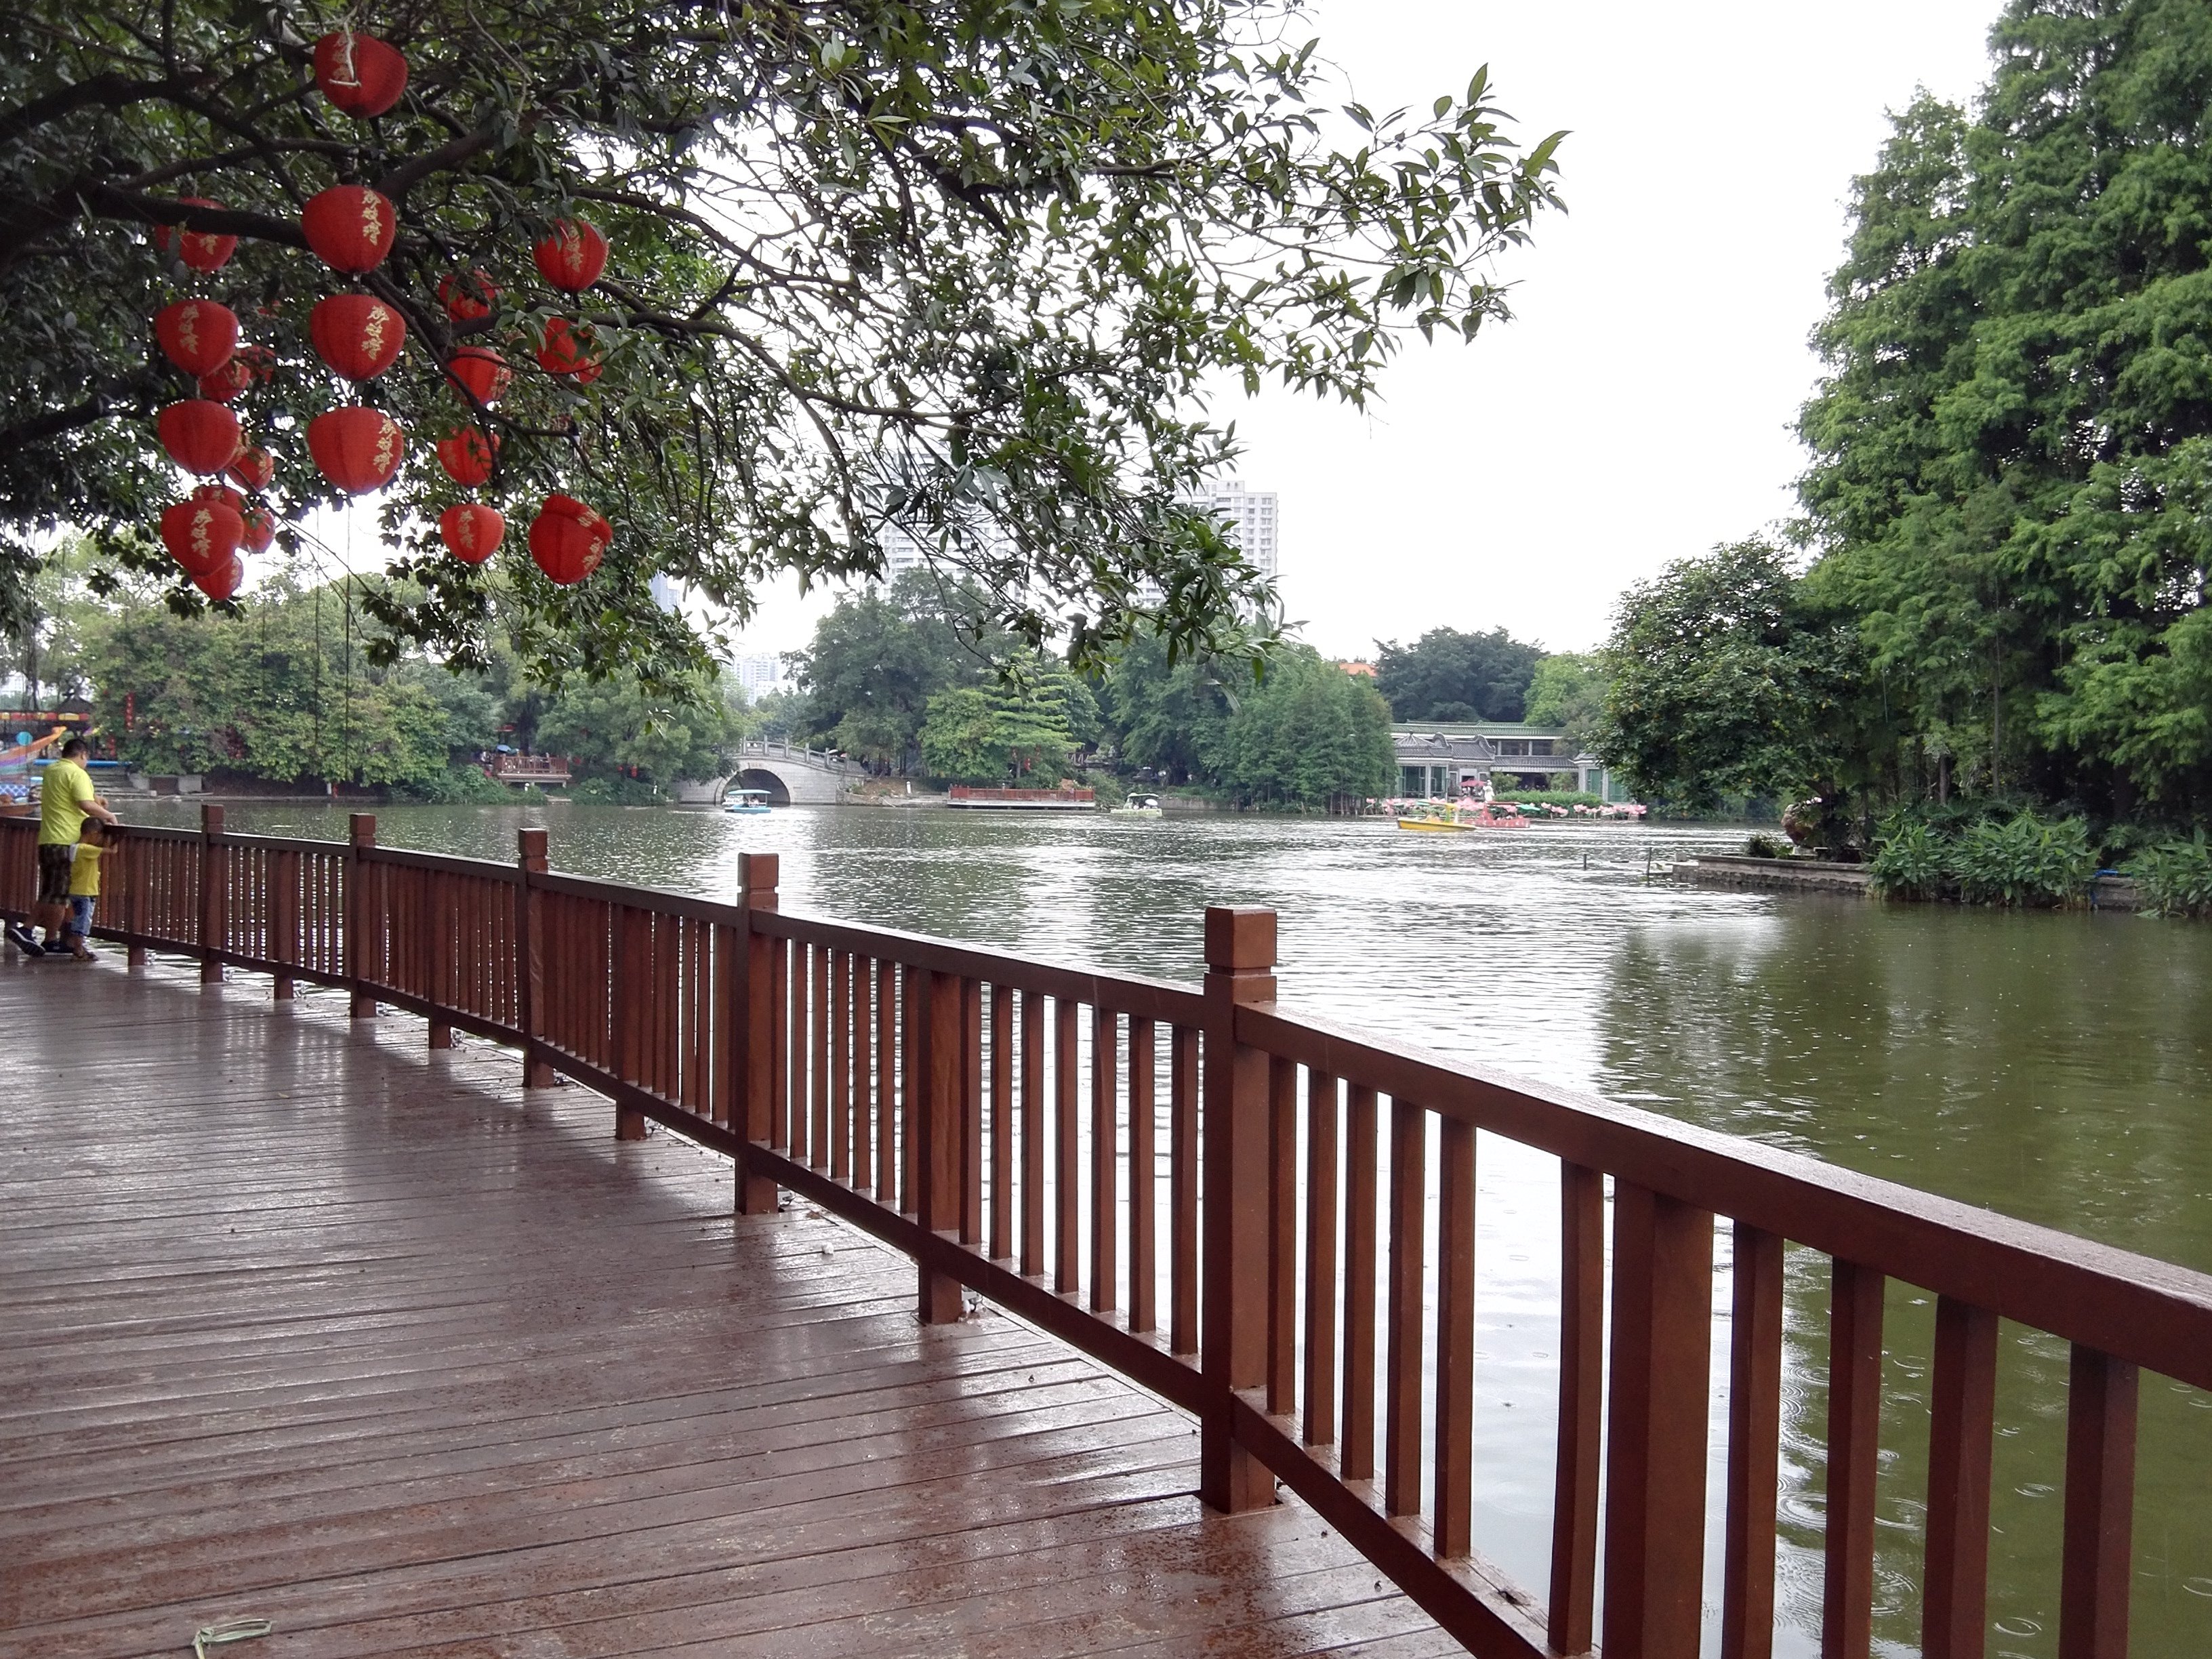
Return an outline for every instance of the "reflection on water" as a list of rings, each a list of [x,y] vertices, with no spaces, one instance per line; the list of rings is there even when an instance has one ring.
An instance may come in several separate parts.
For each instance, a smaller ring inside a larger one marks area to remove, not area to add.
[[[1563,825],[1454,837],[1404,836],[1376,821],[959,814],[934,809],[797,809],[764,817],[547,805],[528,808],[386,808],[378,826],[386,844],[509,859],[520,824],[550,827],[556,868],[720,896],[732,893],[741,851],[781,853],[785,908],[1003,946],[1054,960],[1188,979],[1200,973],[1200,914],[1206,903],[1259,902],[1279,908],[1285,1000],[1509,1071],[1603,1094],[2212,1272],[2212,927],[2117,916],[1990,914],[1647,885],[1646,864],[1735,842],[1732,831]],[[1558,1265],[1556,1166],[1486,1135],[1479,1183],[1478,1546],[1530,1587],[1546,1583]],[[2001,1370],[1990,1653],[2036,1659],[2055,1654],[2066,1362],[2063,1344],[2008,1326]],[[2212,1654],[2212,1401],[2146,1376],[2136,1553],[2137,1654]],[[1878,1579],[1880,1651],[1915,1651],[1932,1298],[1898,1284],[1888,1298]],[[1780,1652],[1811,1655],[1818,1644],[1827,1264],[1796,1251],[1790,1257],[1781,1602],[1790,1628]],[[319,809],[232,806],[234,830],[341,837],[343,816]],[[1714,1489],[1717,1492],[1726,1397],[1717,1386]]]

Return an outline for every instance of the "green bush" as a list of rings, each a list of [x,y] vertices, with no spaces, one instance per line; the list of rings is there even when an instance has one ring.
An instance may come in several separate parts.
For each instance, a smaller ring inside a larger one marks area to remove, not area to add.
[[[1943,836],[1928,823],[1919,818],[1892,818],[1877,837],[1875,854],[1868,866],[1875,890],[1887,896],[1918,900],[1940,897],[1952,875],[1957,843]]]
[[[2051,821],[2025,810],[2008,820],[1971,824],[1958,842],[1952,865],[1963,897],[1969,902],[2032,907],[2064,904],[2081,896],[2098,866],[2084,819],[2074,818]]]
[[[395,788],[394,795],[406,799],[436,804],[498,803],[515,799],[514,792],[487,775],[479,767],[466,765],[450,766],[443,774]]]
[[[633,805],[661,804],[665,799],[654,785],[640,779],[618,775],[589,776],[578,781],[569,788],[568,798],[579,803]]]
[[[1791,848],[1787,842],[1764,833],[1754,833],[1747,839],[1745,852],[1747,856],[1760,859],[1785,859],[1794,856]]]
[[[2198,829],[2191,841],[2172,840],[2143,850],[2124,866],[2124,872],[2135,880],[2146,902],[2144,908],[2152,915],[2212,916],[2212,846],[2204,830]]]

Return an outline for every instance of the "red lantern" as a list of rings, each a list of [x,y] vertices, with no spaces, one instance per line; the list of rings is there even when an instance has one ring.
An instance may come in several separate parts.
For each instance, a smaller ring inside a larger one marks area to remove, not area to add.
[[[339,185],[321,191],[309,200],[302,212],[301,225],[311,250],[331,268],[345,274],[360,274],[377,267],[389,252],[396,230],[396,218],[391,201],[374,191],[362,186]]]
[[[345,294],[324,298],[313,307],[310,317],[310,338],[319,356],[339,374],[355,382],[372,379],[384,373],[398,357],[406,339],[406,325],[398,312],[381,300],[362,294]]]
[[[244,566],[242,557],[234,550],[224,561],[207,571],[192,574],[192,583],[211,599],[228,600],[235,594],[244,579]]]
[[[532,560],[550,580],[561,586],[574,585],[590,575],[598,567],[613,533],[611,523],[583,502],[563,494],[549,494],[531,527],[528,538]]]
[[[586,221],[556,220],[551,234],[534,245],[533,256],[538,268],[546,282],[556,289],[573,293],[586,289],[599,279],[607,262],[609,249],[605,237]]]
[[[198,388],[200,397],[227,404],[236,398],[252,383],[255,377],[250,366],[234,356],[218,368],[198,377]]]
[[[198,475],[222,473],[237,454],[240,441],[240,427],[236,415],[222,404],[205,398],[175,403],[161,410],[157,419],[157,433],[163,447],[178,465]]]
[[[173,505],[163,513],[161,521],[161,537],[180,566],[195,577],[233,556],[245,529],[238,513],[221,502],[194,500]]]
[[[243,516],[245,507],[244,499],[238,491],[219,483],[210,483],[195,487],[188,499],[192,501],[208,501],[218,503]]]
[[[277,524],[272,513],[264,507],[242,515],[243,531],[242,544],[246,550],[256,554],[265,551],[273,540]]]
[[[320,37],[313,49],[314,76],[319,88],[332,105],[345,113],[361,118],[373,118],[388,111],[402,95],[409,76],[405,56],[385,41],[345,29]]]
[[[536,354],[539,365],[549,374],[573,377],[578,385],[590,385],[603,374],[603,356],[592,349],[596,337],[589,325],[572,325],[563,318],[553,317],[545,323],[544,343]]]
[[[226,469],[226,475],[250,493],[258,493],[266,489],[274,477],[274,459],[264,448],[255,447],[241,449]]]
[[[477,321],[490,315],[501,292],[480,270],[463,274],[448,273],[440,278],[436,294],[450,319],[459,322]]]
[[[480,504],[464,503],[447,508],[439,519],[441,534],[453,556],[465,564],[481,565],[495,553],[503,539],[505,526],[504,516],[495,509]]]
[[[337,408],[315,417],[308,425],[308,445],[314,461],[325,477],[344,492],[356,495],[382,488],[396,472],[404,451],[404,432],[387,416],[374,408],[357,405]]]
[[[201,395],[218,401],[231,402],[255,383],[266,383],[272,376],[276,358],[267,347],[249,344],[239,346],[228,362],[201,378],[198,383]]]
[[[489,477],[499,448],[499,438],[474,426],[459,428],[436,444],[436,454],[442,467],[457,484],[471,487],[481,485]]]
[[[167,306],[153,319],[156,337],[164,352],[180,370],[196,378],[215,372],[232,358],[238,341],[238,319],[230,308],[206,300],[189,299]]]
[[[496,351],[483,347],[467,347],[458,349],[447,364],[448,379],[465,391],[477,404],[488,407],[497,402],[513,380],[513,372]]]
[[[177,257],[190,269],[209,274],[222,267],[234,253],[239,239],[235,236],[195,231],[167,225],[155,226],[152,238],[158,250],[167,254],[174,241],[177,246]],[[224,204],[207,198],[179,198],[179,204],[220,210]]]

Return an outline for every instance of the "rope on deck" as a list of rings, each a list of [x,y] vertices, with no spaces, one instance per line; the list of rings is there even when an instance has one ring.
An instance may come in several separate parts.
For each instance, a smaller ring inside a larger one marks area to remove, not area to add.
[[[206,1651],[209,1647],[270,1636],[274,1631],[273,1621],[258,1617],[228,1620],[200,1628],[193,1638],[192,1649],[197,1659],[206,1659]]]

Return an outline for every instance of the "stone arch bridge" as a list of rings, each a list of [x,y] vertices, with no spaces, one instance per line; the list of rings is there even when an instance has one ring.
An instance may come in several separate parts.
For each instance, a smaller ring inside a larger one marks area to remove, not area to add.
[[[836,804],[844,790],[866,775],[864,768],[830,751],[808,749],[775,740],[755,739],[745,741],[738,754],[738,769],[730,776],[694,787],[708,800],[719,800],[726,788],[751,788],[767,791],[772,805]]]

